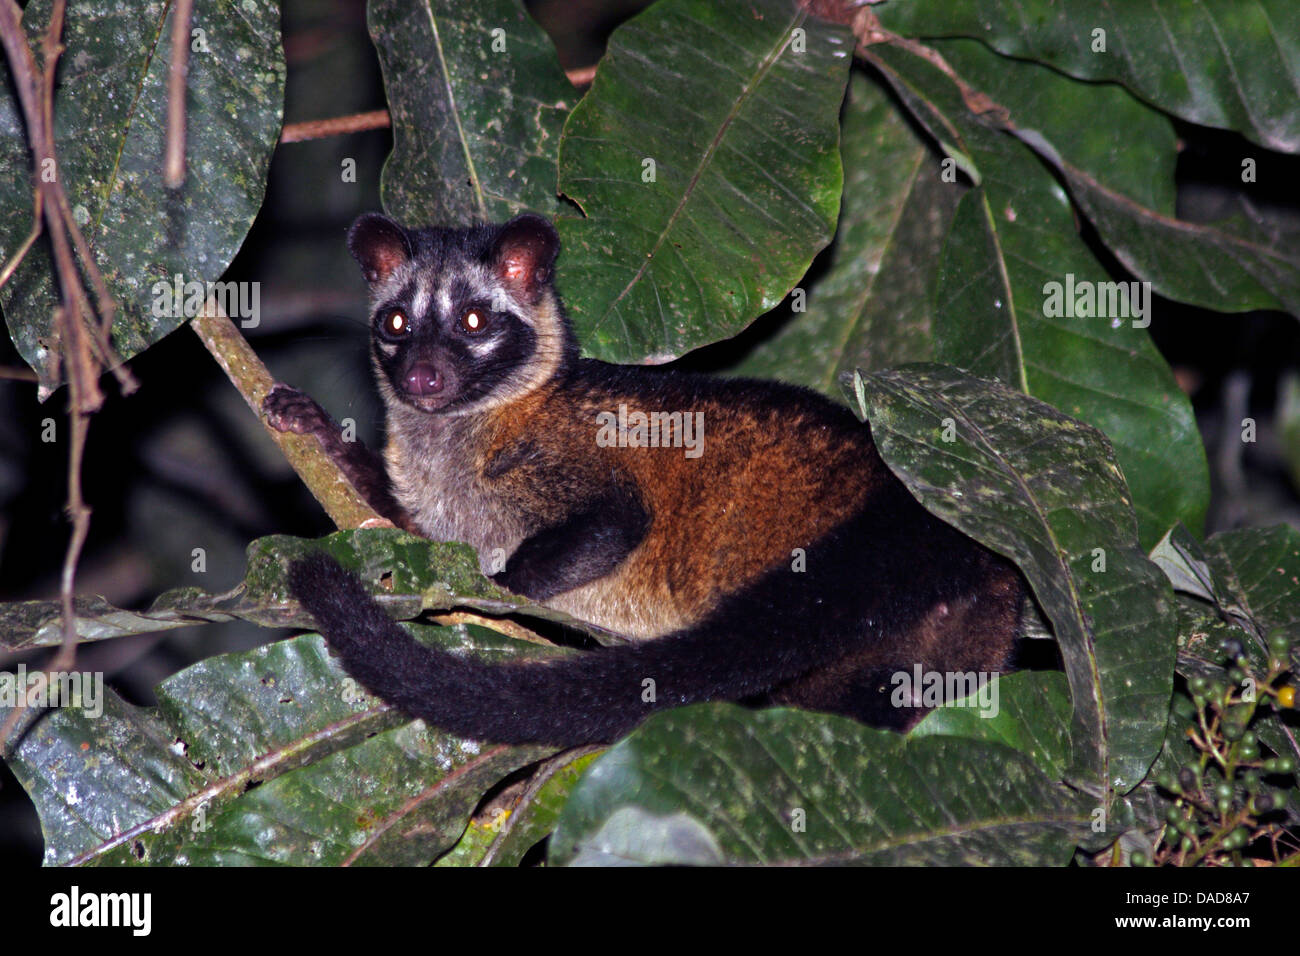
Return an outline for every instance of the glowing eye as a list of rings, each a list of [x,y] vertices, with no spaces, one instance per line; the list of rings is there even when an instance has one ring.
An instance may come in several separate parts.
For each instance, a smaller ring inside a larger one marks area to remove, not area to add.
[[[461,325],[464,331],[471,333],[478,333],[482,331],[487,327],[488,321],[487,314],[482,310],[475,308],[470,308],[461,316]]]
[[[400,336],[406,334],[409,330],[409,323],[407,318],[402,310],[394,309],[387,313],[382,322],[383,329],[389,336]]]

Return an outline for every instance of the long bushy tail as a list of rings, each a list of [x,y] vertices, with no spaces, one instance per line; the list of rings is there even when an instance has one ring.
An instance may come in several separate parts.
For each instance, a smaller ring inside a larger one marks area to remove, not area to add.
[[[293,563],[289,576],[292,593],[310,611],[330,645],[342,657],[346,670],[379,697],[439,728],[469,738],[508,744],[540,743],[568,746],[617,740],[655,710],[708,699],[738,699],[763,692],[819,663],[843,654],[863,636],[845,627],[810,645],[785,627],[750,629],[706,625],[648,641],[565,656],[552,661],[487,664],[422,645],[387,616],[354,576],[325,554],[316,553]]]

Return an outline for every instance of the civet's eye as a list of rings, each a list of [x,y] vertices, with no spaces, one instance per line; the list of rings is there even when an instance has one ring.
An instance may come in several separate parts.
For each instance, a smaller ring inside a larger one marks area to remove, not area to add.
[[[483,331],[488,326],[488,313],[478,308],[470,308],[465,311],[461,318],[461,326],[464,331],[471,334],[476,334]]]
[[[382,328],[385,333],[393,337],[405,335],[409,330],[409,322],[404,312],[399,309],[392,309],[382,318]]]

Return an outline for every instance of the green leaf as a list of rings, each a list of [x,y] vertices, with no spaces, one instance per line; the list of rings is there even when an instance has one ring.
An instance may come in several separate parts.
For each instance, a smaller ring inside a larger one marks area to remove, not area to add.
[[[1177,145],[1173,125],[1167,116],[1141,103],[1119,86],[1079,82],[1035,63],[999,56],[977,40],[933,40],[929,44],[965,82],[1009,112],[1009,119],[1022,136],[1049,141],[1057,153],[1110,189],[1160,214],[1174,215]]]
[[[1195,0],[1151,0],[1145,3],[1082,6],[1062,0],[985,0],[947,3],[898,0],[879,7],[880,21],[889,29],[910,36],[964,36],[979,39],[1005,55],[1038,61],[1067,74],[1090,81],[1116,81],[1153,106],[1200,125],[1236,130],[1258,143],[1279,151],[1300,152],[1300,44],[1300,8],[1290,0],[1255,0],[1238,3],[1206,3]]]
[[[227,593],[213,595],[192,586],[163,593],[146,612],[115,608],[100,597],[76,598],[76,629],[81,641],[102,640],[216,621],[246,620],[268,627],[310,627],[313,623],[289,596],[286,571],[292,560],[314,550],[325,550],[359,576],[391,616],[409,620],[424,611],[472,608],[498,614],[520,611],[580,628],[609,644],[623,639],[500,589],[480,573],[477,554],[465,544],[434,542],[393,529],[343,530],[316,541],[275,534],[249,544],[246,579]],[[59,601],[0,602],[0,648],[13,651],[56,645],[62,642],[61,607]]]
[[[1148,336],[1142,320],[1106,315],[1075,315],[1073,288],[1105,289],[1110,278],[1076,232],[1070,201],[1039,160],[1028,150],[972,114],[950,78],[917,57],[889,47],[871,47],[872,55],[903,98],[941,141],[955,142],[980,168],[983,184],[962,197],[949,235],[935,297],[935,359],[987,377],[995,377],[1103,430],[1114,444],[1137,509],[1141,539],[1149,548],[1179,519],[1196,531],[1203,521],[1209,493],[1208,468],[1190,403]],[[1064,297],[1070,308],[1054,308]]]
[[[850,33],[784,0],[662,0],[614,32],[590,90],[566,122],[560,152],[560,191],[579,205],[587,218],[558,220],[565,250],[558,263],[560,285],[586,353],[612,361],[666,361],[699,346],[732,336],[784,298],[834,232],[842,184],[838,118],[851,52]]]
[[[1044,66],[999,56],[974,40],[937,40],[930,43],[964,81],[1007,111],[1004,125],[1062,173],[1077,203],[1097,227],[1107,246],[1128,269],[1166,297],[1225,312],[1281,308],[1300,314],[1300,255],[1295,252],[1293,237],[1275,234],[1271,223],[1252,207],[1243,204],[1241,220],[1209,224],[1174,219],[1174,168],[1176,157],[1174,133],[1168,118],[1140,104],[1120,88],[1073,81]]]
[[[1300,491],[1300,375],[1293,370],[1284,373],[1279,385],[1279,394],[1276,414],[1278,431],[1282,454],[1293,489]]]
[[[578,95],[562,72],[551,41],[516,0],[485,0],[471,4],[449,0],[370,0],[367,19],[383,72],[394,137],[394,148],[383,169],[381,191],[386,210],[411,225],[467,225],[480,221],[500,221],[527,209],[551,215],[561,208],[556,193],[556,160],[563,123]]]
[[[74,0],[67,9],[54,111],[58,171],[74,215],[120,308],[113,327],[113,344],[123,359],[135,355],[196,314],[186,286],[178,312],[170,290],[160,299],[154,285],[216,281],[236,254],[261,205],[269,161],[280,131],[285,72],[279,32],[280,8],[276,0],[195,0],[192,27],[201,31],[205,48],[190,50],[187,95],[187,176],[180,190],[165,189],[162,179],[173,4],[155,0],[115,4]],[[54,372],[52,310],[55,300],[51,251],[43,236],[0,293],[9,331],[21,355],[37,372],[44,389],[54,389],[61,380]],[[32,184],[25,128],[6,76],[0,84],[0,167],[14,172],[0,178],[0,262],[12,255],[32,226]],[[223,304],[229,316],[256,321],[256,301],[249,290],[230,291]],[[49,19],[51,0],[35,0],[23,13],[28,38],[39,37]]]
[[[1065,675],[1058,672],[1035,672],[1028,671],[1000,676],[990,681],[997,704],[997,713],[988,714],[977,696],[932,710],[908,734],[912,737],[942,735],[957,736],[1000,743],[1026,754],[1051,780],[1064,777],[1070,748],[1069,729],[1071,712],[1069,686]]]
[[[752,712],[729,704],[702,704],[658,714],[596,760],[575,789],[552,836],[550,863],[709,864],[714,863],[928,865],[982,864],[1021,865],[1064,864],[1089,817],[1085,800],[1049,780],[1025,755],[999,744],[940,736],[912,738],[868,728],[844,718],[785,709]]]
[[[530,780],[514,806],[483,824],[473,820],[458,845],[438,861],[438,866],[517,866],[528,851],[551,833],[572,791],[588,767],[601,751],[597,750],[575,757],[573,751],[560,754],[542,766]]]
[[[1138,547],[1132,504],[1109,445],[1099,432],[1007,387],[940,366],[915,366],[858,378],[857,395],[883,459],[927,509],[990,548],[1013,559],[1026,576],[1058,639],[1073,702],[1070,773],[1078,785],[1099,796],[1112,789],[1122,794],[1140,781],[1161,747],[1172,686],[1175,647],[1173,599],[1167,580]]]
[[[1180,524],[1171,528],[1151,552],[1150,558],[1166,575],[1175,590],[1212,601],[1216,598],[1213,576],[1199,544],[1191,534]]]
[[[1224,649],[1224,641],[1237,641],[1254,663],[1264,662],[1264,658],[1249,639],[1247,632],[1225,619],[1213,605],[1208,605],[1179,593],[1176,598],[1178,637],[1177,671],[1184,677],[1204,676],[1208,678],[1223,679],[1227,655]]]
[[[1149,282],[1153,289],[1168,298],[1227,313],[1280,308],[1300,317],[1300,256],[1292,237],[1270,235],[1271,227],[1265,216],[1252,210],[1250,219],[1208,224],[1178,220],[1151,209],[1108,187],[1089,171],[1081,170],[1055,153],[1049,144],[1035,140],[1032,144],[1064,175],[1078,204],[1097,227],[1108,247],[1131,272]]]
[[[464,867],[482,865],[482,860],[498,836],[495,821],[482,822],[478,819],[471,819],[457,843],[432,865],[439,867]]]
[[[1236,619],[1246,621],[1255,639],[1255,652],[1262,660],[1267,651],[1264,641],[1269,631],[1278,628],[1287,630],[1300,629],[1300,531],[1288,525],[1278,525],[1273,527],[1244,529],[1217,534],[1206,540],[1205,551],[1207,561],[1226,597],[1225,610]]]
[[[1275,628],[1290,633],[1293,645],[1300,637],[1300,530],[1281,524],[1271,528],[1240,529],[1211,536],[1202,549],[1186,536],[1176,536],[1173,544],[1196,573],[1195,586],[1184,589],[1194,594],[1211,596],[1207,600],[1178,595],[1179,627],[1178,671],[1186,677],[1201,675],[1226,682],[1224,641],[1238,643],[1251,671],[1259,678],[1267,672],[1271,654],[1265,640]],[[1250,728],[1274,754],[1300,757],[1292,726],[1272,706],[1259,708]],[[1166,743],[1169,756],[1160,763],[1160,769],[1175,769],[1196,755],[1181,736]],[[1291,819],[1300,819],[1300,792],[1291,786],[1285,790]]]
[[[784,380],[811,387],[840,402],[847,401],[843,380],[857,367],[873,370],[932,358],[930,297],[942,247],[960,192],[942,183],[933,158],[881,87],[854,71],[843,116],[841,149],[846,184],[834,243],[819,258],[801,284],[807,291],[806,312],[793,312],[787,299],[785,324],[731,370],[737,374]]]
[[[203,661],[166,680],[158,689],[159,709],[132,707],[108,690],[101,711],[66,708],[44,714],[22,740],[9,764],[36,804],[46,842],[46,863],[247,864],[428,863],[457,840],[482,793],[505,775],[545,754],[542,748],[486,747],[429,730],[362,692],[328,654],[322,638],[312,635]],[[535,654],[538,650],[476,626],[416,629],[415,634],[440,645],[495,655]]]

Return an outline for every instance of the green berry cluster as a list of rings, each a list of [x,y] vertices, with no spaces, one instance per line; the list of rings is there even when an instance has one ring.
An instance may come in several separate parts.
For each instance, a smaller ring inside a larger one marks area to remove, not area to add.
[[[1163,772],[1156,781],[1160,791],[1172,797],[1154,855],[1135,851],[1130,857],[1131,865],[1251,865],[1256,862],[1300,862],[1300,850],[1280,811],[1295,783],[1296,760],[1291,755],[1265,756],[1253,727],[1295,706],[1295,687],[1291,677],[1291,644],[1287,634],[1278,629],[1267,636],[1268,666],[1265,675],[1255,673],[1238,640],[1225,640],[1222,676],[1188,678],[1186,696],[1176,695],[1173,709],[1188,721],[1186,736],[1193,757],[1175,773]]]

